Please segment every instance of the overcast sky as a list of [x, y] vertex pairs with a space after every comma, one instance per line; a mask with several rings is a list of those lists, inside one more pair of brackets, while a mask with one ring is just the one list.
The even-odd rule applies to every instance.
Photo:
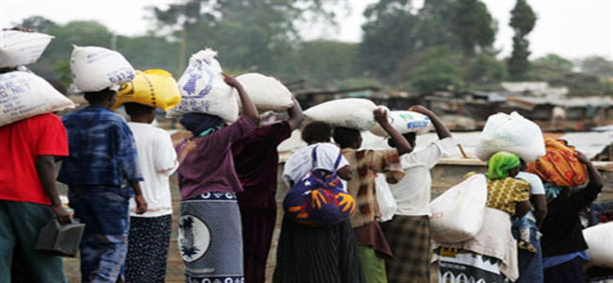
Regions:
[[[550, 53], [555, 53], [571, 59], [575, 59], [592, 55], [601, 55], [613, 60], [613, 5], [611, 0], [528, 0], [539, 18], [534, 30], [529, 36], [531, 43], [532, 59]], [[59, 23], [64, 24], [72, 20], [96, 20], [104, 24], [113, 32], [124, 35], [134, 35], [143, 34], [152, 23], [143, 19], [146, 14], [144, 7], [151, 5], [165, 5], [177, 0], [7, 0], [0, 0], [0, 27], [8, 27], [31, 15], [40, 15]], [[309, 39], [322, 38], [339, 39], [345, 41], [359, 41], [361, 37], [362, 12], [365, 7], [377, 0], [350, 0], [352, 10], [339, 13], [340, 29], [318, 29], [305, 32]], [[510, 12], [516, 0], [483, 0], [493, 16], [498, 22], [499, 29], [495, 46], [503, 51], [501, 55], [507, 56], [512, 51], [511, 40], [513, 33], [508, 26]]]

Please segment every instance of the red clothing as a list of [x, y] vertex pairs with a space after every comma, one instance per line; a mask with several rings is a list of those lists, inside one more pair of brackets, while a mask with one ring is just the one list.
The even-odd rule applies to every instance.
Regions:
[[66, 131], [59, 117], [50, 113], [33, 117], [0, 127], [0, 168], [0, 199], [11, 201], [27, 202], [50, 205], [50, 201], [42, 186], [35, 166], [35, 162], [38, 156], [46, 155], [57, 156], [68, 156], [68, 144]]
[[275, 208], [276, 204], [274, 199], [277, 185], [278, 155], [277, 148], [279, 144], [291, 136], [291, 128], [287, 122], [277, 123], [251, 131], [243, 138], [235, 142], [232, 147], [235, 168], [242, 185], [244, 191], [238, 194], [239, 205], [243, 206], [265, 208]]

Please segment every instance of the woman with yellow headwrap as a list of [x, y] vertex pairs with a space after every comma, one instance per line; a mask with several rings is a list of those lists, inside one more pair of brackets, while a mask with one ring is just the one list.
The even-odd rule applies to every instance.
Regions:
[[474, 282], [503, 282], [507, 278], [514, 282], [519, 275], [517, 263], [517, 252], [516, 243], [511, 233], [511, 216], [524, 216], [530, 209], [530, 186], [528, 182], [514, 178], [519, 172], [520, 159], [517, 155], [506, 152], [498, 152], [489, 159], [487, 177], [487, 193], [486, 212], [482, 230], [472, 239], [464, 242], [451, 244], [441, 243], [441, 247], [437, 251], [439, 259], [439, 282], [454, 282], [463, 278], [474, 278]]

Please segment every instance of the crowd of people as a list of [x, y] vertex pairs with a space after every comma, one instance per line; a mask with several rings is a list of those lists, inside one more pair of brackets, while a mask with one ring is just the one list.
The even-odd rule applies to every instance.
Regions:
[[[81, 282], [165, 282], [172, 210], [169, 176], [176, 173], [181, 197], [178, 234], [179, 251], [184, 262], [186, 282], [265, 282], [266, 261], [270, 251], [277, 215], [276, 191], [279, 160], [278, 146], [303, 124], [302, 110], [296, 98], [285, 121], [261, 126], [258, 110], [240, 83], [234, 77], [223, 75], [225, 83], [238, 91], [243, 114], [228, 126], [217, 116], [201, 113], [185, 113], [179, 123], [192, 134], [174, 147], [169, 133], [154, 126], [155, 107], [129, 102], [125, 106], [130, 122], [111, 110], [118, 91], [109, 88], [82, 94], [90, 105], [60, 118], [52, 113], [35, 116], [0, 127], [0, 205], [0, 282], [12, 282], [23, 276], [10, 270], [18, 263], [26, 267], [30, 282], [67, 282], [61, 257], [39, 252], [34, 248], [40, 228], [53, 218], [62, 224], [70, 221], [55, 185], [56, 180], [67, 185], [69, 204], [77, 218], [86, 225], [79, 249]], [[417, 135], [413, 133], [400, 134], [389, 122], [386, 110], [379, 108], [373, 112], [375, 120], [388, 134], [389, 149], [363, 149], [361, 131], [352, 128], [334, 127], [323, 122], [312, 122], [301, 127], [302, 138], [308, 145], [294, 153], [284, 165], [282, 178], [288, 187], [293, 187], [316, 169], [325, 169], [338, 175], [340, 181], [337, 185], [355, 200], [355, 213], [333, 225], [306, 225], [287, 216], [283, 217], [272, 282], [285, 283], [322, 282], [331, 283], [430, 282], [432, 257], [436, 258], [440, 282], [445, 282], [445, 274], [462, 274], [476, 282], [581, 282], [587, 247], [582, 235], [579, 211], [595, 200], [602, 187], [601, 177], [587, 157], [578, 151], [575, 156], [587, 169], [589, 182], [580, 190], [542, 182], [539, 176], [525, 172], [525, 164], [517, 154], [500, 151], [488, 160], [486, 213], [482, 231], [471, 240], [458, 243], [431, 243], [430, 224], [431, 170], [444, 155], [452, 155], [457, 145], [448, 129], [435, 113], [421, 105], [409, 110], [428, 116], [439, 139], [419, 150], [415, 150]], [[393, 219], [381, 224], [375, 177], [378, 173], [385, 176], [398, 207]], [[55, 165], [59, 160], [62, 164], [56, 177]], [[1, 69], [0, 74], [15, 70]]]

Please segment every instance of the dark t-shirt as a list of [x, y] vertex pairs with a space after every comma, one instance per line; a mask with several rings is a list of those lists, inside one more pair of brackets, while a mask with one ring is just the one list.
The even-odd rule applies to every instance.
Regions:
[[277, 185], [278, 155], [277, 147], [282, 142], [291, 136], [291, 129], [288, 123], [284, 121], [267, 126], [251, 131], [243, 138], [235, 142], [232, 147], [235, 168], [241, 183], [244, 191], [238, 194], [239, 205], [244, 206], [262, 208], [274, 208], [276, 203], [274, 199]]

